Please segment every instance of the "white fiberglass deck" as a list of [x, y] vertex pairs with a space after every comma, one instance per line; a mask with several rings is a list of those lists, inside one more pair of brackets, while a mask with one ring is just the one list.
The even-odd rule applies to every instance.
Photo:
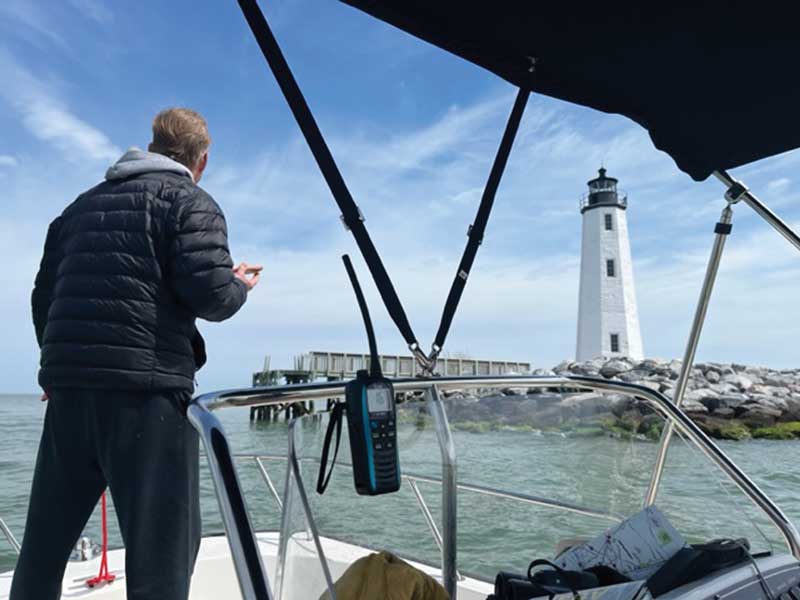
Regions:
[[[190, 600], [215, 600], [239, 598], [239, 590], [227, 540], [224, 536], [203, 538], [193, 579]], [[117, 580], [112, 584], [93, 589], [88, 588], [85, 581], [97, 575], [100, 564], [100, 557], [86, 562], [69, 562], [63, 585], [62, 599], [119, 600], [125, 599], [124, 550], [113, 550], [108, 555], [110, 572], [117, 576]], [[354, 545], [322, 537], [323, 548], [329, 563], [333, 578], [337, 579], [351, 563], [372, 551]], [[275, 532], [264, 532], [257, 535], [261, 551], [270, 580], [274, 583], [279, 534]], [[465, 577], [458, 586], [460, 600], [484, 600], [493, 590], [493, 585]], [[293, 585], [298, 600], [316, 600], [321, 592], [315, 589], [308, 589], [305, 594], [297, 587], [304, 583], [295, 578]], [[0, 573], [0, 600], [8, 600], [12, 573]], [[414, 566], [440, 580], [438, 569], [412, 562]], [[312, 541], [308, 540], [308, 561], [317, 561]], [[298, 542], [293, 549], [296, 559], [303, 548], [303, 542]], [[304, 579], [311, 586], [316, 586], [314, 580]]]
[[[203, 538], [193, 579], [190, 600], [214, 600], [238, 598], [239, 592], [227, 541], [223, 535]], [[707, 600], [711, 598], [726, 598], [730, 600], [755, 600], [763, 597], [756, 581], [754, 568], [749, 563], [710, 575], [696, 582], [677, 589], [661, 597], [665, 600]], [[62, 599], [121, 600], [126, 598], [124, 572], [124, 549], [109, 552], [109, 568], [118, 578], [113, 584], [90, 590], [84, 582], [97, 574], [100, 562], [99, 557], [87, 562], [70, 562], [64, 580]], [[776, 598], [800, 582], [800, 573], [795, 559], [787, 555], [758, 558], [759, 566]], [[349, 564], [372, 551], [354, 545], [322, 537], [322, 542], [334, 579], [338, 578]], [[274, 582], [279, 535], [275, 532], [264, 532], [257, 535], [262, 555], [272, 582]], [[488, 583], [465, 577], [458, 584], [458, 600], [484, 600], [494, 587]], [[308, 587], [320, 587], [312, 578], [294, 577], [292, 598], [299, 600], [315, 600], [321, 595], [317, 589], [303, 589], [301, 585], [312, 584]], [[310, 539], [305, 547], [302, 541], [295, 545], [294, 552], [298, 566], [304, 566], [302, 554], [305, 550], [310, 566], [318, 560]], [[0, 600], [8, 600], [12, 572], [0, 574]], [[439, 570], [414, 562], [410, 564], [439, 579]]]

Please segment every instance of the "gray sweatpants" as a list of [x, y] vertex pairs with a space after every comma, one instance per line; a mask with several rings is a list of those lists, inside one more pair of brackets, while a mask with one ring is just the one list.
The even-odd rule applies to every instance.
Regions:
[[190, 397], [188, 392], [125, 392], [62, 389], [51, 391], [34, 476], [22, 549], [13, 578], [10, 600], [58, 600], [68, 558], [105, 488], [110, 487], [126, 552], [125, 579], [112, 585], [127, 585], [127, 600], [186, 600], [201, 536], [199, 497], [199, 438], [184, 416], [184, 408]]

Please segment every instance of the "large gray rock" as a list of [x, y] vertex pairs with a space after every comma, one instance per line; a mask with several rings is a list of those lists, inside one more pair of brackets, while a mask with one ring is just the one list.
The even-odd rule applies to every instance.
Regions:
[[734, 393], [739, 393], [739, 389], [737, 386], [727, 382], [723, 382], [719, 383], [710, 384], [708, 387], [714, 391], [721, 395], [725, 394]]
[[558, 374], [561, 374], [569, 371], [573, 363], [574, 362], [567, 360], [563, 361], [553, 368], [553, 371]]
[[689, 400], [700, 401], [707, 398], [718, 399], [720, 394], [709, 388], [700, 388], [698, 389], [686, 392], [683, 400]]
[[654, 375], [659, 375], [669, 377], [670, 373], [670, 366], [668, 362], [662, 359], [645, 359], [639, 362], [635, 367], [636, 370], [648, 372]]
[[536, 394], [535, 397], [540, 407], [541, 406], [557, 404], [563, 402], [563, 394], [556, 393], [552, 392], [541, 392], [543, 393]]
[[789, 386], [793, 382], [793, 378], [789, 376], [783, 374], [779, 374], [772, 372], [767, 374], [763, 377], [765, 385], [778, 387], [785, 388]]
[[744, 405], [737, 411], [737, 415], [747, 426], [754, 427], [769, 426], [774, 425], [781, 415], [781, 410], [758, 404], [753, 403]]
[[682, 361], [677, 359], [670, 361], [668, 366], [669, 370], [669, 375], [671, 379], [677, 379], [680, 373], [682, 365]]
[[720, 395], [718, 399], [721, 407], [734, 409], [746, 403], [749, 399], [747, 395], [740, 393], [726, 393]]
[[501, 391], [503, 395], [508, 396], [522, 396], [527, 395], [527, 388], [510, 387], [508, 388], [503, 388]]
[[599, 372], [606, 378], [611, 378], [628, 371], [632, 370], [632, 363], [626, 359], [612, 359], [605, 363]]
[[653, 390], [660, 393], [661, 384], [657, 381], [648, 380], [638, 381], [637, 383], [642, 386]]
[[558, 405], [554, 405], [536, 412], [530, 424], [534, 424], [539, 427], [553, 427], [561, 425], [571, 416], [565, 412], [564, 407]]
[[715, 370], [710, 369], [705, 372], [705, 376], [706, 380], [710, 383], [715, 384], [719, 382], [721, 378], [721, 376], [719, 372]]
[[731, 375], [727, 375], [721, 380], [736, 386], [739, 390], [746, 391], [750, 389], [753, 385], [753, 381], [745, 375], [739, 374], [735, 374]]
[[625, 414], [633, 410], [637, 403], [637, 401], [632, 397], [619, 394], [607, 394], [606, 397], [612, 400], [611, 412], [620, 419]]
[[601, 361], [599, 365], [594, 361], [587, 361], [589, 362], [577, 363], [572, 364], [569, 369], [570, 373], [585, 376], [598, 376], [600, 372], [600, 368], [602, 365]]
[[692, 413], [705, 414], [709, 412], [708, 408], [699, 402], [694, 400], [684, 400], [684, 401], [681, 407], [684, 412], [688, 413]]
[[720, 406], [719, 398], [719, 394], [708, 388], [700, 388], [700, 389], [689, 391], [685, 394], [682, 406], [685, 408], [688, 403], [697, 403], [701, 404], [709, 411], [713, 411]]
[[552, 376], [556, 374], [554, 370], [552, 369], [551, 369], [538, 368], [534, 370], [533, 369], [532, 374], [536, 376]]
[[782, 411], [786, 410], [788, 406], [786, 398], [774, 397], [762, 395], [750, 394], [749, 397], [749, 401], [758, 405]]
[[800, 394], [793, 394], [788, 398], [786, 400], [786, 408], [782, 416], [782, 420], [789, 421], [800, 421]]
[[651, 372], [638, 368], [628, 371], [621, 372], [616, 376], [621, 380], [627, 382], [634, 382], [639, 383], [655, 377]]
[[764, 385], [754, 385], [750, 392], [754, 393], [758, 393], [770, 396], [784, 398], [789, 397], [791, 393], [788, 388], [781, 386], [777, 386], [762, 384]]
[[562, 401], [562, 406], [573, 411], [576, 416], [581, 418], [591, 416], [602, 413], [610, 413], [618, 402], [620, 397], [617, 395], [607, 395], [591, 393], [582, 393], [568, 396]]

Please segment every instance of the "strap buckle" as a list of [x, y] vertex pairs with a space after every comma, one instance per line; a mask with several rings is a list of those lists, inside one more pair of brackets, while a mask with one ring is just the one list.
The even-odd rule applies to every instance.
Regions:
[[429, 357], [422, 351], [417, 342], [414, 342], [408, 346], [418, 364], [422, 369], [424, 377], [432, 375], [435, 364], [435, 358], [432, 364]]
[[431, 351], [427, 358], [429, 363], [429, 373], [432, 375], [435, 368], [437, 364], [439, 355], [441, 351], [441, 347], [434, 343], [432, 346]]
[[[340, 214], [340, 219], [346, 231], [352, 231], [348, 224], [346, 216], [344, 214]], [[361, 210], [359, 206], [355, 205], [356, 210], [357, 212], [357, 216], [359, 221], [364, 222], [365, 219]]]
[[[471, 224], [468, 226], [467, 237], [471, 238], [473, 233], [474, 225], [475, 224]], [[477, 239], [477, 243], [479, 246], [482, 245], [483, 240], [483, 236], [481, 236], [481, 237]]]

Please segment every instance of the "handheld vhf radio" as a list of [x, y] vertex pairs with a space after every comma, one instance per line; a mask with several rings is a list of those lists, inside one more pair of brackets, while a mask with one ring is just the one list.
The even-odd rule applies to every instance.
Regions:
[[[326, 434], [317, 486], [318, 493], [322, 494], [327, 486], [336, 459], [341, 433], [342, 407], [347, 413], [347, 417], [355, 487], [359, 495], [377, 495], [398, 491], [400, 487], [400, 472], [396, 430], [396, 411], [394, 391], [390, 380], [383, 377], [373, 329], [367, 306], [350, 259], [345, 254], [342, 258], [355, 293], [364, 321], [370, 348], [370, 369], [358, 371], [355, 379], [347, 383], [345, 390], [345, 404], [339, 403], [334, 407]], [[324, 477], [330, 443], [334, 427], [337, 433], [336, 447], [330, 472]]]

